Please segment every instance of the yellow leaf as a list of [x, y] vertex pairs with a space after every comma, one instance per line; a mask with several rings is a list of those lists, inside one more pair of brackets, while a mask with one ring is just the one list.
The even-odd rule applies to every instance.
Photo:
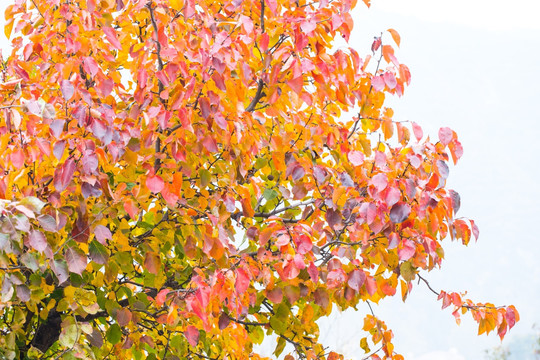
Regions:
[[170, 4], [173, 9], [179, 11], [182, 9], [183, 5], [183, 4], [182, 0], [170, 0]]
[[14, 20], [15, 19], [11, 18], [6, 23], [4, 27], [4, 32], [6, 36], [7, 39], [9, 39], [11, 34], [12, 29], [14, 24]]

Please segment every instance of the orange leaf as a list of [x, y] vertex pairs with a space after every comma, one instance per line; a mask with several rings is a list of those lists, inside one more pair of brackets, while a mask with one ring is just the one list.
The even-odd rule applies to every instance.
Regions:
[[387, 30], [391, 35], [394, 41], [399, 48], [400, 45], [400, 37], [399, 33], [395, 30], [390, 28], [390, 29]]

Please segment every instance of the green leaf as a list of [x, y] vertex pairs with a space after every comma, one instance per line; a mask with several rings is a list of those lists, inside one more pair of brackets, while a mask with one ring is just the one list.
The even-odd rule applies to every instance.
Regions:
[[78, 328], [76, 324], [70, 324], [67, 326], [62, 328], [62, 331], [59, 338], [59, 341], [62, 346], [69, 348], [73, 347], [78, 339], [79, 335]]
[[285, 339], [281, 337], [279, 337], [277, 343], [277, 345], [274, 351], [276, 358], [282, 353], [285, 347], [286, 343]]
[[19, 203], [29, 209], [38, 214], [41, 213], [42, 208], [44, 207], [45, 203], [38, 199], [37, 197], [30, 196], [21, 200]]
[[263, 197], [268, 201], [270, 201], [276, 198], [278, 195], [277, 191], [273, 189], [265, 189], [263, 193]]
[[199, 173], [201, 182], [201, 187], [205, 187], [210, 183], [211, 177], [211, 173], [206, 169], [201, 169]]
[[249, 337], [254, 344], [261, 344], [264, 339], [264, 333], [263, 329], [259, 326], [254, 326], [256, 327], [250, 327]]
[[120, 326], [117, 324], [112, 324], [108, 330], [107, 329], [106, 336], [107, 340], [113, 345], [119, 343], [122, 338], [122, 332]]
[[93, 240], [89, 245], [89, 255], [91, 260], [101, 265], [106, 264], [109, 258], [109, 254], [107, 248], [96, 240]]
[[416, 270], [412, 264], [408, 261], [406, 261], [401, 264], [400, 268], [400, 272], [401, 276], [404, 280], [408, 282], [414, 280], [416, 272]]

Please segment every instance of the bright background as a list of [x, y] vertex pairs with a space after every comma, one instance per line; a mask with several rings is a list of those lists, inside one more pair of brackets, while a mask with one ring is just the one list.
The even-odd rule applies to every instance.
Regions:
[[[468, 291], [468, 296], [474, 301], [516, 306], [522, 319], [507, 335], [502, 345], [511, 347], [513, 360], [533, 359], [531, 337], [538, 331], [532, 328], [534, 323], [540, 324], [540, 277], [538, 228], [540, 224], [540, 159], [540, 88], [540, 2], [532, 0], [372, 0], [372, 7], [368, 10], [360, 3], [354, 12], [355, 28], [350, 45], [361, 53], [367, 53], [374, 37], [389, 28], [397, 29], [401, 36], [401, 47], [396, 54], [398, 59], [409, 66], [413, 80], [402, 98], [389, 101], [395, 110], [395, 120], [412, 120], [421, 125], [426, 133], [437, 140], [437, 130], [443, 126], [448, 126], [457, 132], [464, 147], [464, 156], [452, 171], [447, 185], [460, 193], [462, 205], [458, 215], [473, 218], [480, 227], [480, 239], [467, 247], [445, 240], [446, 257], [441, 269], [424, 275], [435, 289], [454, 291]], [[374, 308], [375, 313], [394, 331], [396, 350], [410, 360], [474, 360], [484, 358], [484, 351], [502, 344], [495, 334], [477, 336], [477, 325], [464, 315], [461, 326], [457, 326], [449, 309], [440, 310], [441, 304], [423, 284], [418, 284], [404, 305], [397, 297]], [[363, 351], [358, 348], [363, 316], [369, 309], [359, 308], [359, 313], [347, 312], [320, 325], [329, 345], [342, 351], [355, 360], [363, 359]], [[391, 42], [390, 34], [384, 33], [382, 41]]]
[[[401, 35], [402, 43], [396, 57], [411, 68], [412, 81], [403, 98], [389, 100], [395, 110], [395, 120], [411, 120], [419, 123], [427, 134], [436, 139], [438, 128], [447, 125], [457, 132], [466, 152], [459, 165], [451, 170], [449, 185], [460, 193], [462, 200], [461, 215], [473, 218], [480, 226], [480, 239], [467, 247], [446, 241], [446, 258], [441, 271], [424, 274], [434, 288], [452, 291], [466, 291], [474, 301], [489, 301], [499, 305], [515, 304], [522, 319], [506, 337], [502, 345], [529, 344], [535, 322], [540, 324], [540, 277], [538, 228], [540, 224], [540, 159], [540, 111], [538, 106], [540, 95], [540, 2], [533, 0], [374, 0], [371, 9], [367, 10], [360, 1], [354, 13], [355, 29], [350, 44], [362, 54], [367, 54], [374, 36], [394, 27]], [[441, 303], [420, 283], [415, 288], [404, 305], [398, 297], [375, 306], [374, 312], [394, 330], [396, 350], [410, 360], [474, 360], [483, 358], [484, 350], [500, 345], [497, 335], [476, 337], [476, 324], [464, 316], [461, 327], [456, 325], [449, 309], [440, 311]], [[339, 314], [321, 323], [321, 336], [327, 344], [354, 360], [363, 359], [364, 355], [359, 346], [363, 316], [369, 309], [360, 307], [358, 312]], [[529, 350], [521, 346], [522, 353], [514, 352], [512, 359], [521, 360], [533, 359]], [[1, 32], [0, 45], [7, 55], [8, 43]], [[0, 0], [1, 13], [10, 1]], [[389, 34], [384, 33], [384, 41], [391, 42]]]

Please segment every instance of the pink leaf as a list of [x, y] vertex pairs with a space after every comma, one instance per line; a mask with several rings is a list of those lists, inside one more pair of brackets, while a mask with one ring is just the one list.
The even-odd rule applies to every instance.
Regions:
[[42, 232], [38, 231], [31, 231], [29, 235], [29, 242], [32, 247], [39, 252], [44, 252], [46, 249], [48, 245], [46, 238]]
[[358, 151], [350, 151], [348, 154], [348, 158], [352, 165], [357, 166], [359, 166], [363, 164], [364, 160], [364, 155], [362, 152]]
[[184, 334], [189, 344], [193, 347], [197, 346], [199, 339], [199, 331], [195, 326], [191, 325], [189, 325], [184, 332]]
[[267, 5], [272, 13], [272, 14], [276, 14], [277, 8], [277, 1], [275, 0], [265, 0], [266, 5]]
[[99, 68], [97, 63], [93, 58], [89, 57], [85, 57], [83, 60], [83, 67], [85, 71], [93, 77], [97, 75]]
[[392, 187], [393, 188], [389, 188], [387, 193], [385, 199], [386, 202], [388, 207], [391, 207], [398, 202], [401, 198], [401, 193], [399, 190], [399, 189]]
[[307, 253], [312, 250], [313, 246], [311, 239], [306, 235], [302, 234], [294, 239], [297, 246], [297, 253], [303, 255]]
[[120, 50], [122, 47], [116, 35], [116, 31], [111, 27], [103, 27], [102, 29], [107, 39], [115, 49]]
[[57, 225], [56, 221], [52, 216], [48, 215], [40, 215], [38, 218], [39, 223], [44, 230], [47, 231], [52, 232], [56, 232], [57, 230]]
[[308, 34], [315, 30], [317, 24], [314, 18], [312, 18], [312, 19], [308, 21], [304, 21], [300, 26], [302, 31], [306, 34]]
[[442, 144], [446, 146], [447, 145], [452, 141], [453, 136], [453, 132], [450, 128], [446, 127], [441, 127], [443, 128], [440, 128], [438, 133], [439, 139]]
[[385, 82], [382, 76], [373, 76], [371, 80], [371, 85], [375, 91], [380, 91], [384, 90], [385, 86]]
[[214, 138], [209, 135], [207, 135], [203, 140], [202, 142], [204, 147], [210, 152], [217, 152], [218, 150], [217, 144]]
[[319, 273], [318, 268], [314, 265], [313, 260], [308, 267], [307, 271], [310, 276], [311, 280], [315, 283], [319, 282], [318, 281], [318, 277]]
[[383, 76], [385, 84], [386, 84], [389, 89], [393, 89], [396, 87], [397, 83], [397, 81], [394, 74], [391, 72], [385, 72]]
[[146, 180], [146, 184], [149, 190], [154, 193], [160, 193], [163, 189], [165, 184], [164, 183], [163, 179], [158, 175], [154, 175], [152, 176], [148, 176]]
[[474, 236], [477, 241], [479, 237], [479, 229], [478, 227], [473, 220], [470, 220], [472, 231]]
[[74, 93], [74, 88], [70, 81], [68, 80], [62, 80], [61, 85], [61, 91], [63, 96], [66, 101], [68, 101], [73, 97]]
[[413, 122], [412, 123], [413, 132], [417, 141], [419, 141], [421, 140], [423, 136], [423, 132], [422, 129], [417, 123]]
[[383, 190], [387, 187], [388, 184], [387, 175], [383, 173], [379, 173], [374, 176], [373, 177], [370, 182], [377, 190], [379, 192]]
[[447, 179], [449, 175], [449, 168], [445, 161], [439, 160], [436, 161], [438, 172], [439, 174], [442, 179]]
[[402, 243], [400, 247], [398, 249], [398, 256], [400, 261], [406, 261], [413, 257], [416, 251], [415, 243], [408, 239], [405, 239]]
[[104, 245], [106, 245], [106, 240], [111, 240], [112, 238], [112, 234], [110, 230], [105, 226], [101, 225], [97, 225], [94, 230], [94, 234], [98, 242]]

